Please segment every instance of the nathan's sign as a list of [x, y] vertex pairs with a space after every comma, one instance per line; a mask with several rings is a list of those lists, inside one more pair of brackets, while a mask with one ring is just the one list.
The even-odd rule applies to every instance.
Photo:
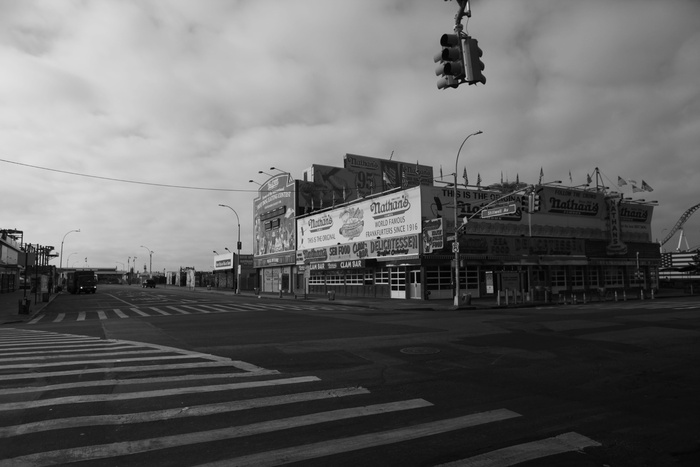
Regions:
[[596, 192], [591, 192], [554, 187], [541, 187], [539, 193], [545, 204], [543, 208], [546, 212], [554, 214], [560, 214], [597, 217], [603, 213], [603, 198]]
[[396, 257], [408, 255], [417, 255], [420, 251], [420, 235], [416, 234], [397, 237], [360, 241], [338, 245], [328, 246], [297, 251], [296, 258], [296, 264], [310, 264], [340, 261], [352, 261], [386, 257]]
[[421, 216], [420, 187], [414, 187], [398, 193], [393, 193], [330, 210], [323, 213], [297, 218], [297, 232], [298, 250], [311, 250], [355, 242], [370, 241], [419, 234], [421, 230]]

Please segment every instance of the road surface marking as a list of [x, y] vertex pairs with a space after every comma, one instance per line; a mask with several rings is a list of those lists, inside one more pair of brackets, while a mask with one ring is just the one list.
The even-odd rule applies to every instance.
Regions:
[[114, 309], [115, 314], [120, 318], [128, 318], [130, 317], [119, 309]]
[[46, 315], [42, 314], [41, 314], [36, 317], [28, 322], [28, 324], [34, 324], [39, 321]]
[[245, 410], [335, 398], [369, 394], [369, 390], [359, 387], [316, 391], [260, 398], [175, 408], [136, 413], [99, 415], [46, 420], [7, 427], [0, 427], [0, 438], [4, 438], [38, 432], [90, 426], [117, 425], [121, 426], [131, 423], [144, 423], [158, 421], [165, 421], [180, 418], [206, 416]]
[[321, 380], [314, 376], [304, 376], [271, 380], [246, 382], [204, 386], [199, 386], [124, 393], [75, 396], [67, 396], [49, 399], [15, 402], [0, 404], [0, 411], [19, 410], [24, 410], [32, 408], [70, 404], [119, 401], [149, 398], [166, 397], [175, 395], [192, 394], [201, 394], [205, 393], [274, 386], [315, 382]]
[[107, 319], [106, 313], [102, 310], [98, 310], [97, 313], [100, 320], [104, 320]]
[[176, 311], [182, 314], [190, 314], [191, 312], [184, 310], [180, 309], [180, 308], [173, 306], [168, 306], [166, 307], [172, 310]]
[[197, 432], [186, 433], [163, 437], [99, 445], [83, 446], [71, 449], [64, 449], [27, 455], [0, 462], [0, 466], [9, 465], [32, 465], [61, 464], [129, 455], [163, 449], [209, 442], [233, 439], [248, 436], [335, 421], [427, 407], [433, 405], [422, 399], [412, 400], [330, 411], [227, 428]]
[[58, 313], [56, 317], [53, 321], [55, 323], [61, 322], [64, 318], [65, 317], [65, 313]]
[[600, 443], [574, 432], [570, 432], [561, 435], [543, 440], [525, 443], [493, 451], [469, 458], [441, 465], [440, 467], [507, 467], [540, 458], [573, 451], [580, 451], [586, 447], [601, 446]]
[[77, 319], [77, 321], [84, 321], [86, 317], [86, 313], [84, 312], [79, 312]]
[[[239, 368], [234, 362], [226, 362], [213, 361], [209, 362], [184, 363], [160, 365], [156, 367], [150, 365], [144, 366], [137, 366], [90, 368], [50, 372], [41, 372], [42, 378], [71, 376], [102, 373], [124, 373], [145, 372], [152, 373], [157, 369], [158, 371], [173, 370], [194, 370], [206, 368], [213, 368], [230, 367]], [[23, 373], [21, 374], [12, 374], [0, 375], [0, 381], [14, 381], [28, 379], [35, 380], [39, 376], [35, 373]], [[258, 372], [242, 373], [238, 375], [245, 376], [277, 375], [280, 372], [276, 370], [263, 370]]]
[[198, 467], [225, 467], [229, 465], [263, 467], [298, 462], [368, 448], [407, 441], [498, 421], [519, 417], [520, 414], [504, 409], [499, 409], [455, 418], [426, 423], [409, 427], [310, 444], [245, 456], [201, 465]]
[[5, 361], [14, 361], [25, 359], [47, 359], [52, 357], [37, 355], [36, 350], [50, 350], [51, 356], [55, 356], [57, 354], [70, 354], [60, 357], [64, 358], [71, 355], [76, 355], [82, 352], [89, 352], [94, 355], [97, 352], [133, 349], [133, 345], [121, 345], [114, 343], [110, 344], [102, 345], [96, 344], [87, 348], [57, 349], [53, 347], [43, 347], [40, 349], [15, 349], [11, 348], [2, 350], [2, 357], [6, 357], [13, 356], [13, 358], [4, 358], [0, 359], [0, 362]]
[[149, 317], [150, 315], [144, 312], [143, 312], [137, 308], [130, 308], [130, 310], [140, 315], [145, 317]]
[[162, 314], [160, 315], [165, 315], [170, 316], [171, 314], [158, 308], [154, 307], [149, 307], [149, 309], [156, 311], [156, 312]]

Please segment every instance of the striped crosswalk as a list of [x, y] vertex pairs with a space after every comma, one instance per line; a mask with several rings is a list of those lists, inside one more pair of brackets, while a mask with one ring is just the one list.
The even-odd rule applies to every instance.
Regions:
[[62, 312], [54, 314], [42, 313], [32, 318], [27, 324], [46, 323], [58, 323], [66, 321], [80, 321], [118, 319], [125, 319], [137, 317], [171, 316], [197, 314], [249, 312], [276, 311], [323, 311], [356, 310], [355, 308], [340, 306], [307, 305], [303, 306], [290, 304], [218, 303], [194, 303], [189, 304], [165, 305], [113, 308], [90, 311], [81, 311], [73, 313]]
[[[0, 467], [20, 465], [35, 466], [64, 465], [76, 462], [92, 462], [101, 465], [159, 465], [244, 466], [278, 465], [309, 460], [443, 435], [488, 424], [506, 423], [523, 415], [504, 408], [440, 418], [435, 415], [433, 402], [420, 398], [389, 400], [362, 387], [336, 387], [312, 375], [286, 375], [242, 361], [159, 345], [32, 330], [3, 328], [0, 334]], [[493, 452], [456, 460], [449, 465], [512, 465], [530, 460], [600, 445], [596, 442], [573, 431], [537, 441], [503, 446]], [[382, 451], [374, 453], [376, 461], [385, 466], [391, 459], [381, 459]], [[416, 462], [428, 466], [429, 460]], [[232, 442], [245, 437], [246, 442]]]

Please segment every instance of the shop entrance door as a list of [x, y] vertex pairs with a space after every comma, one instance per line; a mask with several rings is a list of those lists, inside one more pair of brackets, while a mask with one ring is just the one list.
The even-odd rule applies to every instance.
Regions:
[[402, 299], [406, 299], [406, 273], [405, 268], [390, 268], [390, 288], [391, 298]]
[[418, 269], [409, 271], [410, 285], [410, 298], [415, 299], [421, 299], [422, 293], [421, 273], [420, 269]]

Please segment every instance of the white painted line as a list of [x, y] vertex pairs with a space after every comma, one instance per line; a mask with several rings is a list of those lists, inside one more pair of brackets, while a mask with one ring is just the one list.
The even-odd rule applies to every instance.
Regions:
[[210, 310], [208, 310], [193, 306], [189, 305], [182, 305], [184, 309], [185, 308], [191, 309], [193, 310], [200, 313], [210, 313]]
[[167, 308], [171, 309], [178, 312], [182, 314], [190, 314], [191, 312], [184, 310], [181, 309], [174, 306], [167, 306]]
[[210, 404], [159, 410], [146, 412], [110, 415], [100, 415], [76, 417], [48, 420], [4, 427], [0, 427], [0, 438], [5, 438], [38, 432], [92, 426], [115, 425], [125, 425], [131, 423], [141, 423], [182, 418], [203, 416], [304, 402], [327, 399], [369, 394], [368, 389], [357, 387], [307, 392], [285, 395]]
[[128, 318], [130, 317], [119, 309], [113, 309], [114, 313], [120, 318]]
[[[184, 354], [182, 355], [177, 355], [153, 357], [133, 358], [108, 359], [100, 360], [68, 361], [49, 363], [32, 363], [13, 365], [4, 365], [0, 366], [0, 369], [6, 370], [9, 369], [32, 368], [43, 368], [55, 366], [71, 366], [91, 364], [108, 364], [130, 362], [145, 361], [152, 362], [157, 360], [178, 359], [189, 359], [200, 358], [200, 356]], [[112, 368], [109, 370], [113, 370], [116, 368]]]
[[[95, 345], [88, 348], [83, 348], [63, 349], [59, 350], [51, 347], [43, 348], [44, 351], [50, 351], [52, 357], [59, 354], [77, 355], [81, 353], [89, 352], [93, 356], [98, 354], [100, 352], [133, 349], [133, 345], [125, 345], [111, 344], [107, 346], [101, 345]], [[14, 357], [12, 358], [4, 358], [0, 359], [0, 362], [7, 361], [16, 362], [17, 360], [28, 359], [48, 359], [49, 357], [37, 354], [37, 349], [21, 349], [20, 351], [14, 352], [2, 352], [2, 357]], [[60, 358], [66, 358], [64, 356]]]
[[126, 393], [104, 394], [58, 397], [58, 398], [38, 400], [15, 402], [0, 404], [0, 411], [19, 410], [24, 410], [32, 408], [70, 404], [119, 401], [174, 396], [172, 395], [197, 394], [253, 388], [313, 382], [320, 381], [318, 377], [310, 376], [271, 380], [234, 383], [217, 385], [188, 387]]
[[469, 458], [441, 465], [440, 467], [508, 467], [532, 460], [563, 453], [575, 451], [580, 451], [586, 447], [601, 446], [600, 443], [574, 432], [571, 432], [543, 440], [525, 443], [493, 451]]
[[102, 310], [98, 310], [97, 313], [100, 320], [106, 320], [107, 318], [106, 313]]
[[161, 314], [162, 315], [170, 316], [171, 314], [158, 308], [154, 307], [149, 307], [149, 309], [153, 310]]
[[130, 308], [130, 310], [140, 315], [140, 316], [149, 317], [150, 315], [144, 312], [143, 312], [137, 308]]
[[6, 460], [9, 465], [41, 465], [49, 461], [53, 464], [65, 464], [76, 462], [116, 457], [135, 454], [157, 450], [230, 439], [272, 432], [334, 421], [414, 409], [433, 405], [421, 399], [331, 411], [257, 423], [253, 424], [199, 432], [186, 433], [156, 438], [91, 446], [37, 453]]
[[[108, 374], [126, 372], [126, 373], [145, 372], [152, 374], [156, 371], [179, 370], [183, 369], [188, 370], [195, 370], [211, 368], [232, 367], [236, 367], [233, 362], [216, 361], [214, 362], [201, 362], [170, 364], [135, 366], [93, 368], [50, 372], [34, 373], [24, 373], [0, 375], [0, 381], [16, 381], [29, 379], [34, 380], [38, 378], [44, 378], [82, 375], [102, 373]], [[278, 370], [263, 370], [255, 372], [236, 373], [240, 377], [274, 375], [280, 374]]]
[[28, 322], [28, 324], [34, 324], [41, 320], [45, 315], [44, 314], [40, 314], [33, 319]]
[[65, 313], [58, 313], [56, 317], [53, 321], [55, 323], [61, 322], [64, 318], [65, 317]]
[[500, 421], [520, 416], [520, 414], [504, 409], [480, 413], [392, 430], [327, 441], [260, 453], [201, 465], [198, 467], [225, 467], [233, 465], [258, 467], [278, 465], [308, 460], [373, 447], [407, 441], [493, 422]]
[[77, 321], [84, 321], [86, 317], [86, 313], [84, 312], [79, 312], [77, 319]]

